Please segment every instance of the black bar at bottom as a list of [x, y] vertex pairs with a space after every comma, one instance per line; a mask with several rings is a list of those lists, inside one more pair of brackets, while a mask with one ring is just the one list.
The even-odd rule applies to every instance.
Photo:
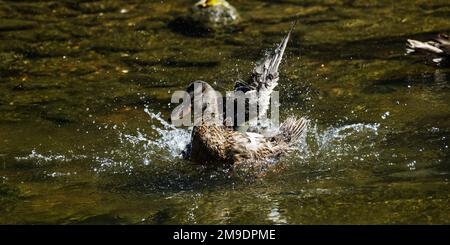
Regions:
[[[449, 226], [361, 226], [298, 226], [294, 225], [282, 226], [212, 226], [208, 225], [188, 226], [171, 225], [173, 226], [0, 226], [0, 236], [3, 240], [7, 237], [13, 241], [19, 241], [25, 239], [35, 241], [39, 240], [49, 243], [53, 241], [88, 242], [98, 241], [103, 242], [108, 241], [132, 243], [148, 244], [152, 241], [165, 241], [178, 243], [191, 242], [197, 242], [201, 244], [216, 242], [233, 242], [246, 243], [252, 241], [260, 243], [273, 243], [283, 241], [312, 242], [337, 242], [341, 241], [350, 242], [391, 242], [395, 241], [404, 242], [417, 242], [450, 241], [450, 230]], [[62, 240], [56, 239], [59, 236]]]

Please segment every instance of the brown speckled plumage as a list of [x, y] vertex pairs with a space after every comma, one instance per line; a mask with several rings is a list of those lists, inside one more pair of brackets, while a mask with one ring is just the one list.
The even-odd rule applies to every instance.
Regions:
[[231, 128], [223, 126], [202, 125], [194, 127], [192, 134], [191, 159], [195, 162], [205, 164], [234, 164], [246, 161], [260, 161], [270, 159], [276, 159], [293, 150], [293, 146], [297, 143], [306, 130], [307, 124], [307, 120], [303, 118], [297, 119], [290, 117], [281, 125], [279, 133], [274, 136], [269, 137], [256, 133], [235, 131]]

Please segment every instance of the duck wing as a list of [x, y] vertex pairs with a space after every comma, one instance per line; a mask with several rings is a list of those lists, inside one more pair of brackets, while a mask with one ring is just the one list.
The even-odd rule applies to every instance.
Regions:
[[[270, 97], [274, 89], [278, 85], [279, 77], [279, 66], [281, 62], [288, 42], [295, 26], [295, 22], [288, 33], [274, 51], [266, 55], [254, 68], [248, 81], [241, 80], [236, 82], [234, 90], [237, 92], [242, 92], [247, 96], [255, 95], [255, 96], [259, 95], [258, 100], [249, 100], [254, 103], [258, 103], [253, 108], [258, 108], [259, 116], [261, 117], [266, 115], [270, 104]], [[245, 122], [251, 122], [257, 119], [258, 115], [251, 115], [248, 108], [252, 108], [248, 102], [246, 99], [245, 112]], [[234, 118], [236, 123], [236, 112]]]
[[276, 135], [272, 136], [263, 135], [259, 133], [247, 132], [242, 133], [237, 131], [231, 131], [228, 140], [230, 143], [230, 153], [234, 160], [234, 162], [241, 162], [245, 160], [257, 161], [260, 160], [275, 160], [285, 154], [295, 149], [295, 145], [301, 140], [302, 136], [306, 133], [309, 122], [307, 119], [303, 118], [298, 119], [294, 117], [289, 117], [280, 127]]
[[235, 91], [241, 91], [245, 93], [252, 91], [257, 91], [269, 89], [273, 89], [277, 85], [279, 78], [279, 74], [278, 69], [281, 62], [288, 42], [293, 29], [291, 29], [282, 41], [273, 52], [269, 54], [255, 66], [251, 74], [251, 76], [248, 82], [242, 81], [236, 82], [235, 87]]
[[229, 153], [232, 158], [234, 163], [238, 163], [251, 160], [249, 161], [267, 160], [271, 158], [276, 158], [283, 154], [284, 152], [288, 151], [290, 147], [286, 144], [281, 144], [266, 137], [261, 134], [249, 132], [242, 133], [237, 131], [233, 131], [230, 136], [229, 141], [230, 144]]

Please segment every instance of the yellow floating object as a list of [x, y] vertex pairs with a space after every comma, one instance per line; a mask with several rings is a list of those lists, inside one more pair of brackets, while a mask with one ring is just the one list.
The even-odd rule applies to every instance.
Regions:
[[223, 3], [223, 1], [219, 0], [202, 0], [200, 1], [195, 4], [196, 6], [204, 8], [216, 5], [219, 5]]

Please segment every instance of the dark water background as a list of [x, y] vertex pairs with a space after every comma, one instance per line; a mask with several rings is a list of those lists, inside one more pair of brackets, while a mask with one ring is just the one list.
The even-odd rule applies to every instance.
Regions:
[[[404, 56], [405, 40], [411, 38], [425, 40], [440, 32], [450, 32], [450, 1], [300, 1], [290, 0], [266, 1], [230, 0], [243, 17], [239, 30], [200, 37], [189, 36], [168, 27], [173, 19], [185, 13], [193, 1], [146, 1], [142, 0], [78, 1], [25, 1], [0, 1], [0, 223], [16, 224], [41, 223], [75, 224], [82, 223], [145, 224], [308, 224], [337, 223], [368, 224], [427, 223], [438, 224], [450, 222], [449, 189], [450, 163], [450, 70], [425, 64], [421, 58]], [[255, 61], [282, 39], [291, 24], [294, 14], [300, 17], [281, 68], [280, 94], [282, 119], [289, 115], [308, 116], [312, 121], [311, 129], [298, 153], [283, 160], [280, 164], [284, 168], [257, 180], [233, 175], [225, 171], [192, 165], [177, 157], [184, 144], [189, 140], [189, 129], [174, 129], [166, 122], [171, 110], [170, 99], [172, 91], [183, 89], [191, 80], [201, 79], [211, 83], [222, 91], [229, 90], [238, 77], [246, 78]]]

